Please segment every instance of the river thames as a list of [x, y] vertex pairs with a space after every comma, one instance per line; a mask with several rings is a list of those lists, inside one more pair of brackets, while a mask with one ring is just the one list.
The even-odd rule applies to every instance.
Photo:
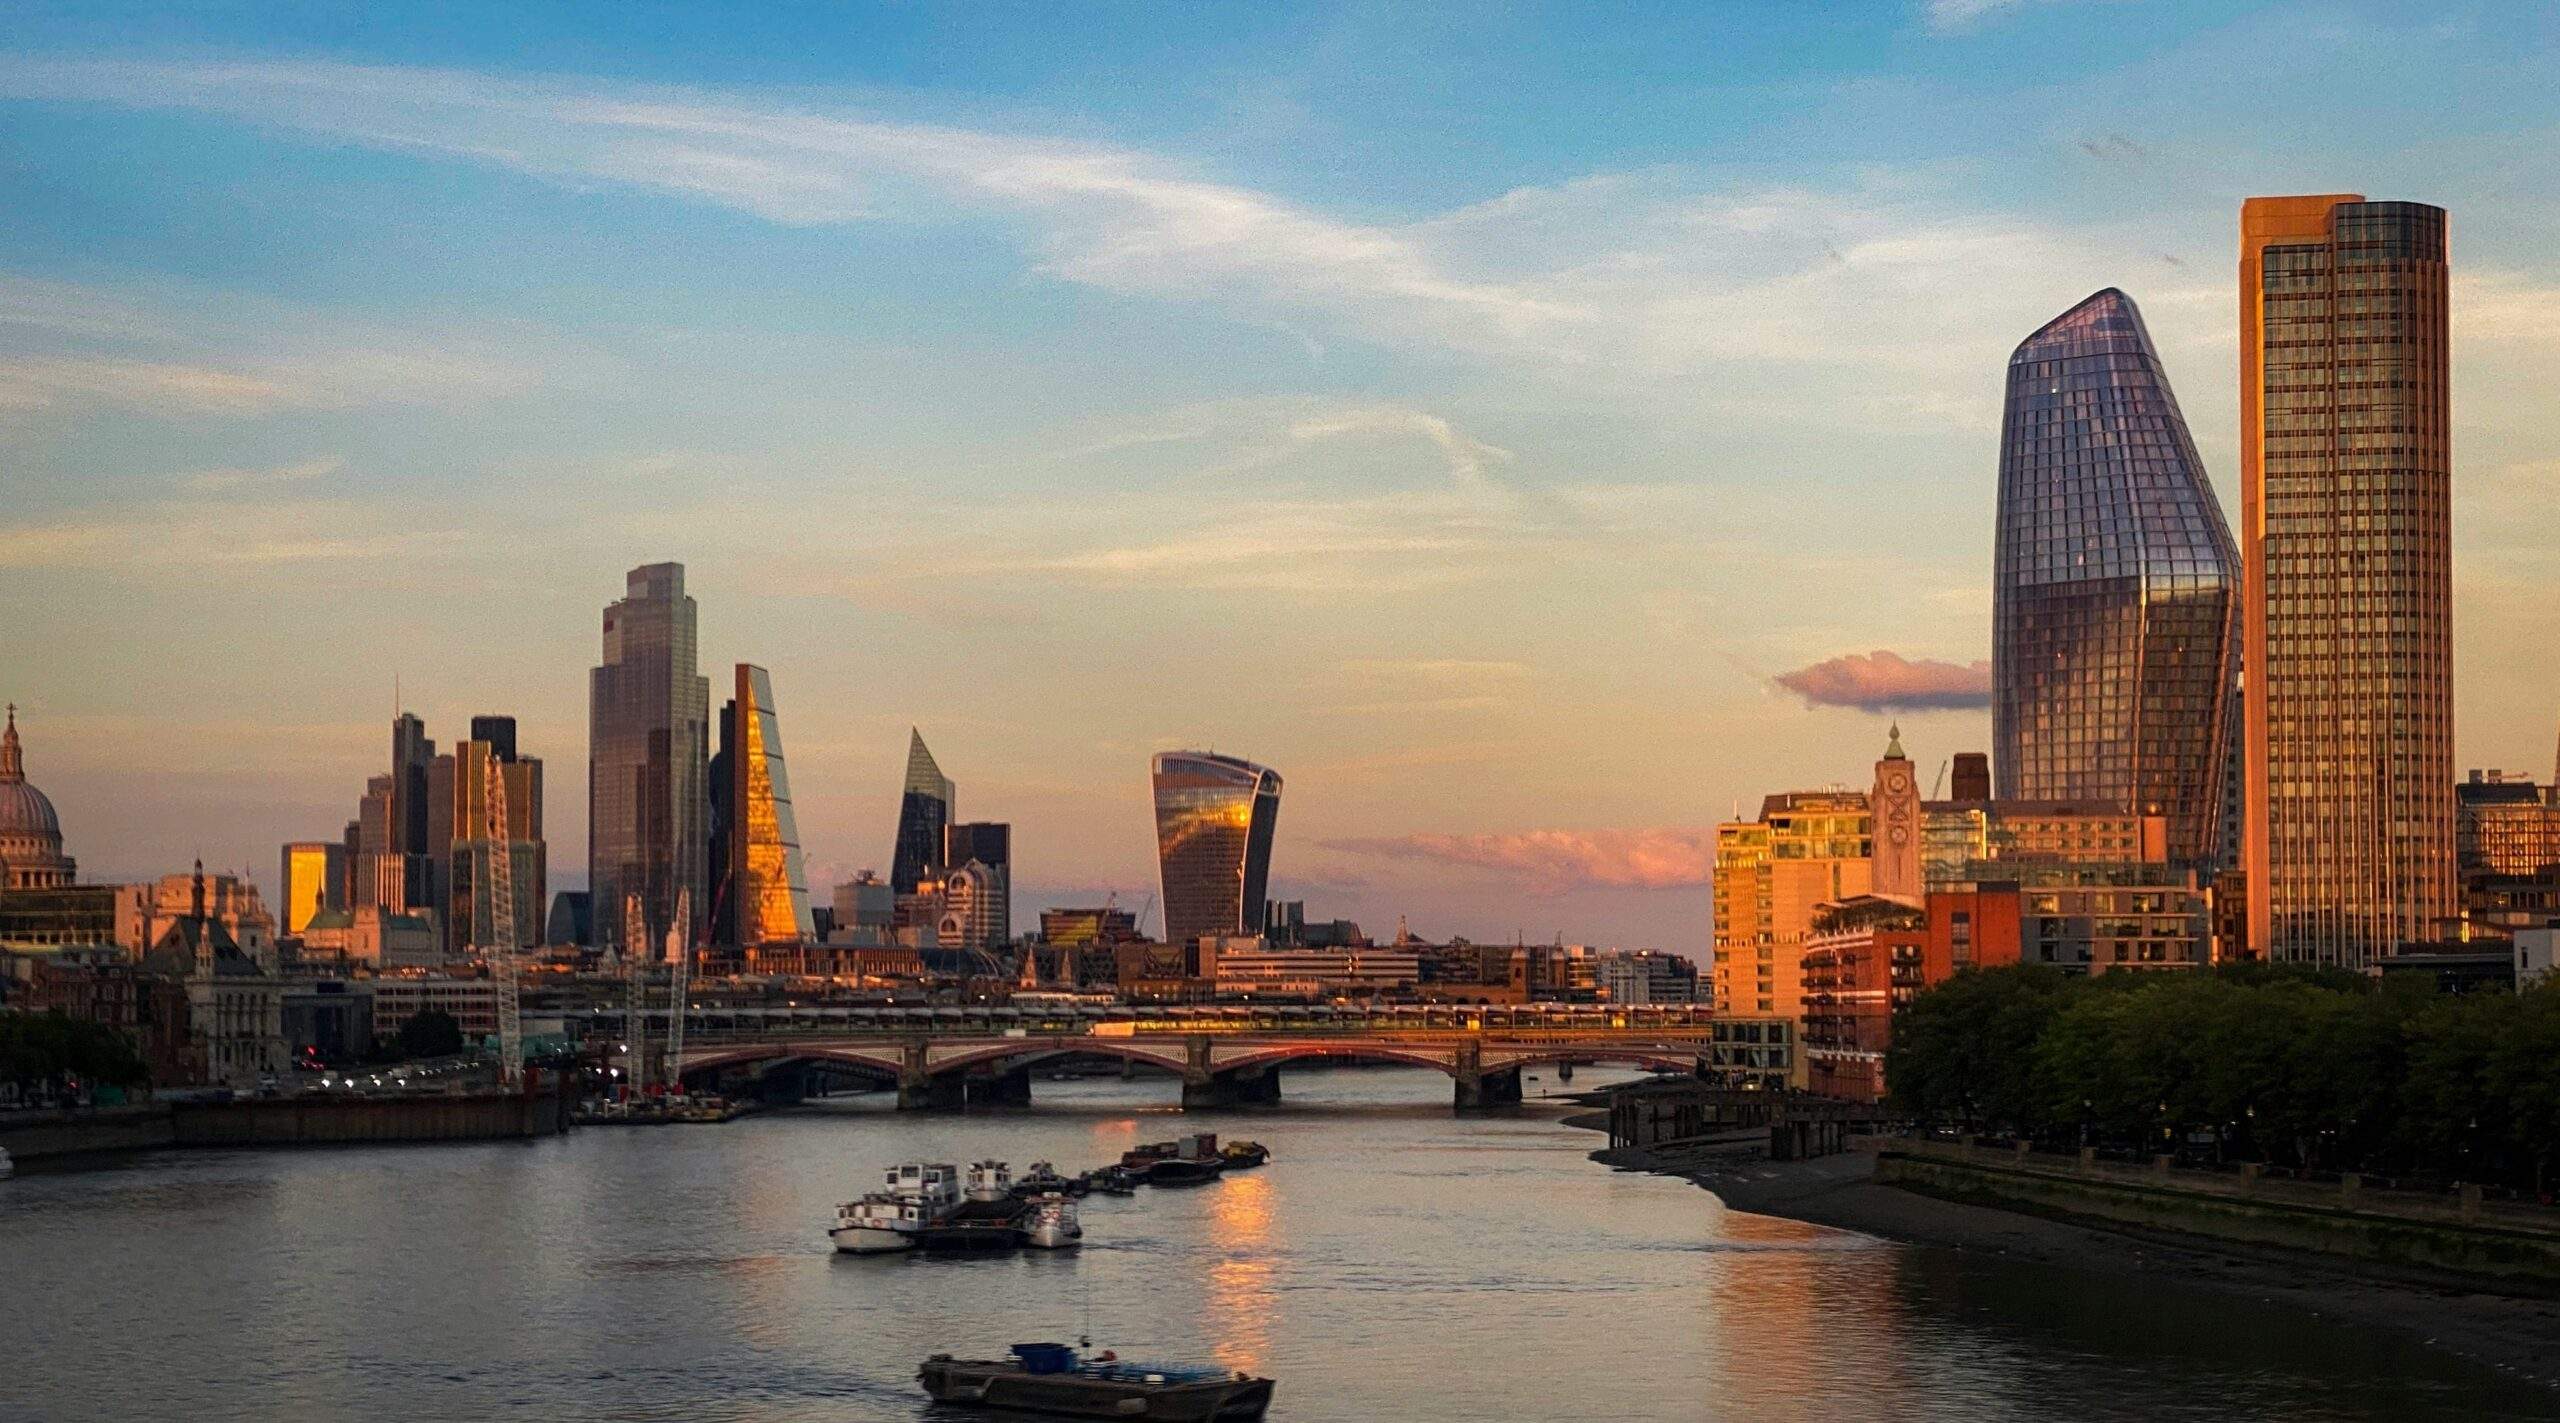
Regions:
[[[97, 1170], [28, 1172], [0, 1187], [0, 1418], [181, 1419], [901, 1420], [969, 1415], [926, 1407], [912, 1374], [923, 1355], [1085, 1333], [1131, 1357], [1214, 1360], [1280, 1380], [1273, 1417], [1317, 1423], [1484, 1419], [2391, 1419], [2549, 1417], [2552, 1397], [2412, 1343], [2217, 1292], [1907, 1247], [1733, 1212], [1685, 1181], [1609, 1171], [1584, 1159], [1601, 1138], [1560, 1124], [1561, 1103], [1460, 1119], [1438, 1073], [1384, 1069], [1291, 1073], [1281, 1107], [1183, 1115], [1171, 1081], [1038, 1082], [1034, 1108], [984, 1115], [897, 1115], [876, 1095], [706, 1127], [592, 1129], [534, 1144], [155, 1154]], [[959, 1260], [838, 1257], [823, 1234], [833, 1209], [902, 1158], [1049, 1160], [1072, 1172], [1189, 1128], [1263, 1140], [1274, 1164], [1197, 1189], [1087, 1200], [1082, 1251]]]

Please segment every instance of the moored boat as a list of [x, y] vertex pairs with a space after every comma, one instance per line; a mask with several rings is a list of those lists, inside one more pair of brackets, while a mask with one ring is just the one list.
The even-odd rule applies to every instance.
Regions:
[[1065, 1344], [1016, 1344], [1007, 1360], [963, 1360], [937, 1353], [919, 1366], [918, 1381], [935, 1401], [1073, 1417], [1132, 1418], [1197, 1423], [1260, 1419], [1266, 1415], [1275, 1387], [1274, 1381], [1224, 1369], [1126, 1364], [1106, 1354], [1087, 1359]]
[[1265, 1165], [1269, 1158], [1269, 1151], [1257, 1141], [1232, 1141], [1221, 1146], [1219, 1155], [1227, 1169], [1249, 1169]]
[[1051, 1192], [1032, 1198], [1019, 1225], [1024, 1244], [1040, 1249], [1064, 1249], [1080, 1246], [1082, 1236], [1077, 1205], [1072, 1199], [1062, 1194]]
[[887, 1169], [884, 1178], [885, 1189], [839, 1206], [835, 1223], [828, 1232], [838, 1252], [868, 1254], [907, 1250], [923, 1243], [927, 1232], [951, 1217], [962, 1205], [958, 1173], [951, 1164], [914, 1162]]
[[1216, 1178], [1225, 1168], [1215, 1133], [1194, 1133], [1171, 1142], [1148, 1144], [1124, 1154], [1122, 1165], [1146, 1184], [1164, 1186], [1200, 1184]]
[[1008, 1163], [991, 1159], [974, 1162], [970, 1167], [965, 1192], [968, 1201], [981, 1203], [998, 1203], [1008, 1201], [1013, 1197], [1012, 1180]]
[[1051, 1192], [1079, 1197], [1091, 1189], [1089, 1182], [1082, 1177], [1068, 1177], [1058, 1173], [1052, 1162], [1040, 1161], [1032, 1164], [1028, 1171], [1013, 1181], [1012, 1190], [1017, 1197], [1028, 1198]]

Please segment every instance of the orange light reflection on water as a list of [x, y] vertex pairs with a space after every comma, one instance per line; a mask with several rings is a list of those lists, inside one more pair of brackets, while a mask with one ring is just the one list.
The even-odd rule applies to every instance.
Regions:
[[1206, 1317], [1216, 1359], [1228, 1368], [1260, 1373], [1269, 1348], [1268, 1326], [1278, 1268], [1269, 1250], [1273, 1220], [1274, 1187], [1269, 1177], [1256, 1173], [1229, 1173], [1211, 1186], [1210, 1241], [1225, 1257], [1207, 1270]]

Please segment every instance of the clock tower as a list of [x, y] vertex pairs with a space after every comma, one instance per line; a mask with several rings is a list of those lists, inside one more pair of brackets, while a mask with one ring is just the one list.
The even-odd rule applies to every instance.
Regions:
[[1875, 780], [1870, 796], [1872, 823], [1872, 894], [1917, 905], [1926, 897], [1921, 855], [1921, 802], [1912, 763], [1900, 745], [1898, 724], [1892, 728], [1884, 757], [1875, 764]]

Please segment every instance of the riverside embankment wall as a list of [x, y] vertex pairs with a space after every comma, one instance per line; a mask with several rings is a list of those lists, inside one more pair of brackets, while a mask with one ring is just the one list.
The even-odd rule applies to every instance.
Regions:
[[98, 1109], [0, 1114], [0, 1145], [18, 1162], [170, 1147], [240, 1147], [522, 1139], [559, 1134], [571, 1125], [568, 1100], [554, 1093], [484, 1094], [408, 1097], [301, 1096], [223, 1101], [177, 1101]]
[[2369, 1190], [2353, 1175], [2334, 1185], [2265, 1178], [2249, 1168], [2235, 1174], [2174, 1169], [2163, 1160], [2147, 1167], [1952, 1143], [1883, 1139], [1873, 1142], [1876, 1181], [1966, 1203], [2101, 1220], [2240, 1243], [2314, 1251], [2377, 1263], [2499, 1278], [2541, 1289], [2560, 1289], [2560, 1209], [2483, 1200], [2476, 1186], [2449, 1198]]

